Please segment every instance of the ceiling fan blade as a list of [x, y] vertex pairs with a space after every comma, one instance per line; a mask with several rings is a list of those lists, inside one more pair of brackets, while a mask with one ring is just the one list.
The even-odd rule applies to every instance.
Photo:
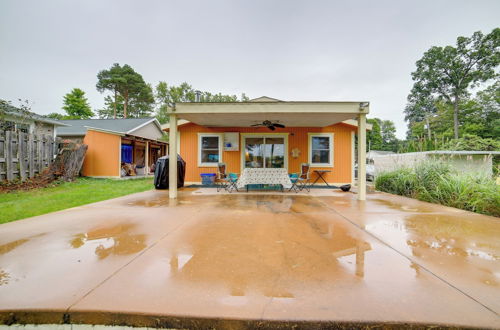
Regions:
[[254, 127], [257, 126], [262, 126], [262, 124], [254, 124], [250, 126]]
[[285, 125], [284, 125], [277, 123], [273, 123], [273, 126], [280, 128], [285, 128]]
[[276, 128], [272, 125], [268, 126], [267, 126], [270, 130], [274, 131]]

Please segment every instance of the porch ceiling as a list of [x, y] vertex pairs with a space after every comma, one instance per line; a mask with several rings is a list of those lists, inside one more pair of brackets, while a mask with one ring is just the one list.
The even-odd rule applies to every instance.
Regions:
[[213, 127], [248, 127], [254, 124], [261, 123], [266, 120], [274, 122], [278, 122], [288, 127], [323, 127], [335, 124], [350, 119], [357, 119], [358, 115], [362, 113], [368, 113], [368, 104], [362, 105], [366, 102], [239, 102], [237, 103], [180, 103], [176, 105], [175, 112], [179, 119], [184, 119], [199, 125]]
[[184, 119], [202, 126], [213, 127], [248, 127], [254, 124], [259, 124], [266, 120], [280, 123], [288, 127], [324, 127], [350, 119], [357, 118], [352, 114], [335, 114], [313, 113], [265, 113], [243, 114], [228, 113], [220, 114], [199, 114], [180, 114], [179, 118]]

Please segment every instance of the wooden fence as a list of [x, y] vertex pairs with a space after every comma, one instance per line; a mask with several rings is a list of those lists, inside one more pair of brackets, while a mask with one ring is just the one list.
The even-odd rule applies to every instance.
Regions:
[[52, 136], [36, 135], [20, 132], [0, 131], [0, 181], [5, 180], [10, 181], [18, 179], [25, 180], [28, 178], [33, 178], [36, 174], [40, 173], [53, 162], [54, 158], [57, 153], [57, 145]]

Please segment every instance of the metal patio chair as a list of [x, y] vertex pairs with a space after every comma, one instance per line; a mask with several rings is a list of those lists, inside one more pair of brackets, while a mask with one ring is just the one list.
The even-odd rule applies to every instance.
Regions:
[[309, 193], [310, 191], [310, 164], [308, 163], [301, 163], [300, 167], [301, 169], [300, 175], [298, 177], [295, 184], [298, 191], [303, 191], [301, 190], [306, 189]]
[[238, 175], [239, 174], [233, 173], [229, 173], [228, 176], [228, 183], [226, 187], [226, 189], [229, 193], [230, 192], [234, 189], [234, 190], [238, 191], [237, 187]]
[[217, 193], [218, 192], [222, 189], [226, 189], [226, 191], [229, 184], [229, 180], [228, 176], [226, 172], [226, 164], [221, 162], [222, 163], [218, 163], [218, 170], [216, 178]]

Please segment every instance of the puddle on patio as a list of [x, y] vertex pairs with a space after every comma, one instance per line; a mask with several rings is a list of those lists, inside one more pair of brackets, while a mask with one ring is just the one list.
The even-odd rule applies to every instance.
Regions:
[[69, 242], [73, 249], [78, 249], [86, 245], [90, 246], [100, 260], [104, 259], [111, 255], [118, 255], [116, 256], [128, 255], [140, 252], [146, 247], [146, 234], [133, 234], [136, 224], [126, 223], [116, 225], [107, 227], [97, 227], [90, 230], [88, 232], [75, 235], [73, 239]]
[[500, 239], [500, 223], [497, 219], [461, 212], [461, 214], [437, 213], [391, 215], [393, 216], [372, 216], [366, 226], [366, 230], [374, 234], [389, 244], [415, 258], [420, 262], [431, 268], [435, 272], [447, 272], [451, 274], [461, 274], [466, 278], [488, 287], [500, 287]]
[[0, 245], [0, 255], [2, 255], [10, 252], [20, 246], [21, 246], [30, 241], [34, 238], [40, 237], [44, 235], [45, 235], [45, 233], [41, 233], [41, 234], [31, 236], [26, 238], [20, 239], [7, 243]]
[[[198, 285], [213, 287], [222, 286], [227, 289], [229, 296], [240, 297], [257, 294], [269, 297], [288, 299], [294, 298], [297, 285], [302, 286], [315, 287], [338, 281], [363, 281], [365, 253], [371, 249], [371, 244], [358, 238], [350, 231], [349, 226], [341, 222], [284, 213], [275, 214], [276, 205], [269, 209], [266, 205], [265, 210], [250, 216], [243, 215], [236, 219], [221, 212], [216, 218], [184, 230], [185, 234], [175, 240], [174, 245], [169, 251], [169, 276], [172, 280], [189, 286]], [[231, 298], [224, 298], [226, 303], [241, 303], [241, 299]]]
[[305, 212], [315, 212], [324, 210], [323, 204], [313, 198], [306, 196], [274, 195], [246, 195], [242, 194], [226, 195], [222, 195], [199, 196], [194, 195], [186, 196], [181, 196], [175, 200], [170, 200], [167, 195], [146, 199], [135, 200], [126, 203], [127, 206], [150, 207], [181, 207], [186, 206], [196, 208], [213, 208], [229, 210], [249, 211], [259, 209], [267, 210], [273, 213], [279, 213], [294, 212], [298, 213]]

